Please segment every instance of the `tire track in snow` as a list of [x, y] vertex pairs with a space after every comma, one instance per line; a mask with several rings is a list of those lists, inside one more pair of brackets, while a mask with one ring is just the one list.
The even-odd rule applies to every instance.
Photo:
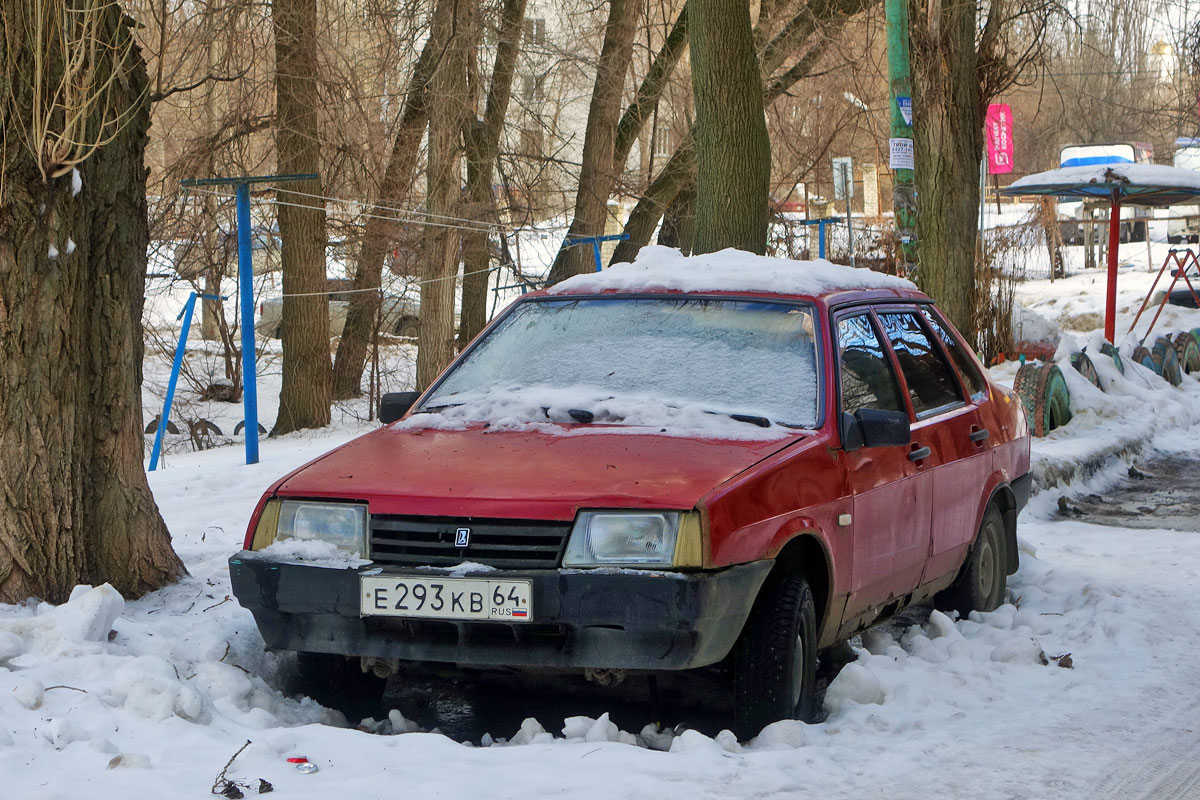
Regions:
[[1095, 800], [1186, 800], [1200, 797], [1200, 702], [1194, 702], [1181, 711], [1172, 715], [1169, 722], [1151, 733], [1148, 739], [1143, 732], [1131, 732], [1137, 739], [1137, 747], [1134, 752], [1113, 762], [1113, 766], [1100, 784]]

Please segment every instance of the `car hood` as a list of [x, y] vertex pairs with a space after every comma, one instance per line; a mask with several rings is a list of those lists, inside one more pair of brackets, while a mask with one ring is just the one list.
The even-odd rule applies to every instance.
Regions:
[[569, 433], [489, 431], [481, 426], [462, 430], [413, 429], [386, 427], [353, 441], [292, 473], [275, 488], [280, 496], [334, 497], [369, 501], [372, 513], [571, 520], [579, 508], [691, 508], [709, 491], [773, 453], [806, 437], [800, 434], [750, 441], [692, 439], [620, 429], [603, 433], [593, 427], [569, 429]]

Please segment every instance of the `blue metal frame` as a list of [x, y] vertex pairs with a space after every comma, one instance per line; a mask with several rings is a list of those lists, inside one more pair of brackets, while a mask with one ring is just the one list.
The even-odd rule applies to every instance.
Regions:
[[621, 241], [630, 239], [628, 233], [619, 234], [588, 237], [568, 234], [563, 244], [563, 248], [574, 246], [581, 244], [591, 244], [593, 248], [594, 258], [596, 267], [595, 272], [602, 272], [601, 243], [609, 241]]
[[[249, 184], [271, 184], [304, 180], [317, 180], [318, 174], [295, 174], [283, 176], [250, 176], [181, 180], [181, 187], [217, 186], [233, 184], [235, 188], [238, 249], [239, 297], [242, 355], [242, 373], [246, 464], [257, 464], [259, 457], [256, 358], [253, 321], [254, 317], [251, 226], [249, 207]], [[195, 298], [194, 292], [186, 312], [188, 320], [185, 324], [185, 336]], [[175, 375], [173, 374], [168, 400], [173, 392]], [[152, 456], [152, 471], [156, 460], [157, 442], [155, 452]], [[177, 352], [177, 369], [183, 344]], [[160, 429], [165, 425], [166, 412], [160, 423]]]
[[838, 217], [830, 217], [826, 218], [811, 220], [803, 220], [804, 225], [818, 225], [818, 257], [823, 259], [826, 258], [826, 226], [842, 222], [844, 218]]
[[196, 301], [198, 297], [205, 300], [223, 300], [224, 298], [212, 295], [202, 295], [192, 292], [177, 318], [183, 320], [179, 341], [174, 357], [163, 408], [158, 424], [150, 462], [149, 471], [156, 471], [175, 390], [180, 372]]
[[243, 398], [246, 465], [259, 463], [256, 359], [254, 336], [254, 310], [252, 276], [252, 250], [250, 229], [251, 225], [249, 210], [249, 186], [247, 182], [238, 182], [236, 186], [236, 194], [240, 319], [242, 355]]

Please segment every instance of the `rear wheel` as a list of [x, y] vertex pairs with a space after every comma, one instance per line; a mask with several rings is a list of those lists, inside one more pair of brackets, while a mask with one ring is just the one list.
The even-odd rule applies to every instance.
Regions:
[[812, 591], [806, 579], [798, 575], [789, 575], [768, 582], [763, 588], [734, 650], [734, 697], [736, 734], [742, 739], [753, 737], [766, 725], [784, 719], [812, 720], [814, 713], [816, 660], [816, 610]]
[[994, 611], [1003, 601], [1006, 588], [1007, 558], [1005, 528], [1002, 515], [994, 505], [989, 505], [974, 544], [954, 583], [935, 598], [935, 606], [943, 610], [956, 610], [963, 618], [972, 611]]

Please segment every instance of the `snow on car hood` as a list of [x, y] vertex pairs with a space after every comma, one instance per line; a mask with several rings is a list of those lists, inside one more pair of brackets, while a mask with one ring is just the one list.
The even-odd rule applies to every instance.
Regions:
[[396, 426], [381, 429], [348, 443], [290, 475], [276, 490], [283, 496], [333, 497], [369, 500], [372, 513], [572, 520], [578, 508], [691, 508], [708, 492], [767, 456], [805, 437], [795, 433], [770, 439], [744, 441], [682, 438], [644, 430], [640, 436], [587, 426], [588, 435], [562, 435], [536, 430], [496, 430], [479, 425], [457, 430]]

